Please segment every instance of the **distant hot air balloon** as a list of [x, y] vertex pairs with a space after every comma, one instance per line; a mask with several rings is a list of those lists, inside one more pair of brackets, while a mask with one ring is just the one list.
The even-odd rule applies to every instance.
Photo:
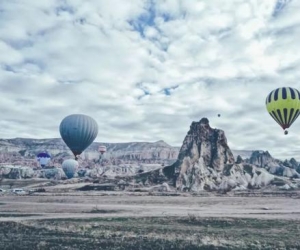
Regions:
[[68, 116], [63, 119], [60, 125], [60, 133], [63, 140], [73, 153], [76, 160], [78, 155], [79, 155], [93, 142], [96, 137], [98, 133], [98, 125], [94, 119], [86, 115], [78, 114], [74, 114]]
[[106, 150], [106, 146], [102, 145], [100, 146], [99, 147], [99, 151], [101, 154], [102, 155], [106, 152], [107, 148]]
[[[297, 89], [289, 87], [281, 87], [283, 88], [278, 88], [270, 92], [266, 99], [266, 106], [267, 110], [273, 119], [285, 130], [290, 127], [300, 114], [300, 93]], [[286, 130], [284, 134], [289, 134]]]
[[46, 165], [47, 165], [51, 158], [50, 154], [49, 154], [45, 152], [42, 152], [37, 155], [37, 160], [40, 164], [43, 169]]
[[219, 117], [222, 115], [218, 114], [218, 118]]
[[78, 167], [78, 163], [77, 161], [72, 159], [67, 159], [69, 160], [65, 160], [62, 164], [62, 168], [66, 175], [69, 179], [74, 177], [74, 175], [76, 172]]

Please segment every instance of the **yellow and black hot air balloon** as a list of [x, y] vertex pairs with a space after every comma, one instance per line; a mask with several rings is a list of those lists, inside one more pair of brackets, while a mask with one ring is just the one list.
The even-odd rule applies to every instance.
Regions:
[[300, 113], [300, 93], [297, 89], [289, 87], [281, 87], [283, 88], [278, 88], [270, 92], [266, 99], [266, 106], [267, 110], [273, 119], [285, 130], [284, 134], [288, 134], [287, 128], [289, 128], [295, 120], [296, 120]]

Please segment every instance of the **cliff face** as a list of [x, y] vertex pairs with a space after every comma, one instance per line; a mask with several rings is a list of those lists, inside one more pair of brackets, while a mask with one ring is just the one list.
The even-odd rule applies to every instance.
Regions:
[[178, 177], [176, 181], [176, 186], [181, 189], [185, 188], [194, 190], [203, 189], [206, 182], [204, 176], [208, 175], [212, 172], [219, 173], [223, 171], [225, 164], [234, 164], [234, 158], [232, 153], [227, 144], [227, 140], [223, 130], [216, 129], [212, 129], [207, 118], [203, 118], [198, 122], [193, 122], [183, 142], [183, 144], [180, 150], [178, 158], [174, 165], [175, 169], [175, 173]]

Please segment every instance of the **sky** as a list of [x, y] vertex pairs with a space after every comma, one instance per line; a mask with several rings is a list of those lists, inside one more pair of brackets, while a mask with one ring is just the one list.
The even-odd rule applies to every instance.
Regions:
[[60, 138], [59, 126], [62, 119], [71, 114], [87, 114], [98, 122], [99, 132], [95, 141], [101, 142], [164, 141], [173, 146], [181, 146], [191, 123], [205, 117], [209, 119], [211, 127], [224, 130], [231, 150], [268, 150], [274, 157], [283, 159], [294, 157], [300, 160], [300, 118], [290, 127], [288, 135], [284, 135], [282, 128], [270, 117], [265, 106], [265, 97], [275, 88], [286, 86], [300, 89], [300, 56], [299, 49], [300, 27], [300, 1], [284, 0], [208, 0], [50, 0], [36, 1], [1, 0], [0, 8], [0, 138]]

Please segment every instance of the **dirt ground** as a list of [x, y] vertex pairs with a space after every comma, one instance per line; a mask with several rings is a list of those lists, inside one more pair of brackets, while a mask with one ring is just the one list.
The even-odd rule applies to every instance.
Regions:
[[[169, 196], [139, 195], [134, 193], [110, 192], [83, 192], [79, 193], [69, 193], [22, 196], [10, 195], [0, 197], [0, 221], [9, 220], [31, 220], [48, 218], [52, 218], [105, 217], [139, 217], [184, 216], [193, 215], [199, 217], [221, 217], [250, 218], [275, 219], [283, 219], [300, 220], [300, 199], [287, 197], [223, 197], [211, 196], [207, 197], [187, 196]], [[31, 215], [27, 217], [1, 217], [1, 213], [12, 213], [16, 214], [21, 213]], [[95, 214], [90, 212], [97, 209], [107, 211], [103, 214]]]
[[212, 193], [204, 193], [197, 196], [189, 194], [110, 192], [84, 192], [76, 191], [62, 192], [53, 189], [49, 192], [20, 196], [8, 194], [0, 196], [0, 249], [156, 249], [296, 249], [300, 249], [300, 193], [272, 193], [260, 196], [257, 192], [250, 195], [241, 194], [220, 196]]

